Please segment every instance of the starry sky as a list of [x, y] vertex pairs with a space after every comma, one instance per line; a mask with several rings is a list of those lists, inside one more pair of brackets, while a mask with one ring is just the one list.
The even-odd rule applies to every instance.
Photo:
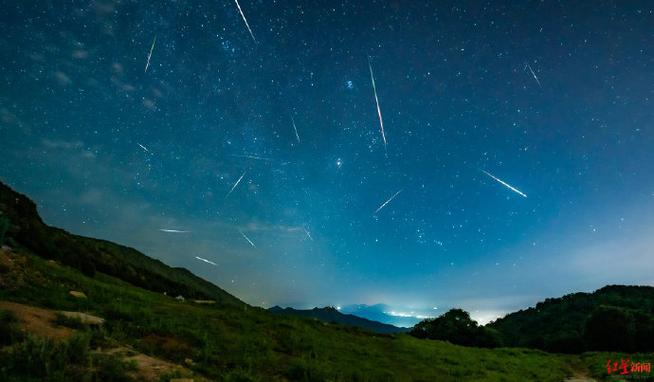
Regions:
[[[568, 292], [591, 291], [610, 283], [654, 285], [654, 4], [649, 1], [436, 1], [239, 1], [243, 17], [234, 1], [4, 1], [0, 18], [0, 139], [2, 150], [0, 180], [35, 199], [46, 222], [73, 232], [130, 245], [171, 265], [186, 267], [249, 303], [261, 306], [344, 306], [382, 304], [391, 316], [434, 316], [451, 307], [463, 307], [481, 322]], [[371, 75], [374, 79], [384, 131], [382, 135]]]

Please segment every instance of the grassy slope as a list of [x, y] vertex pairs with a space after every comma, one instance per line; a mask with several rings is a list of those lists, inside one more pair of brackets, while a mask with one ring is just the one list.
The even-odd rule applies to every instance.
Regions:
[[[377, 335], [353, 329], [300, 318], [275, 316], [261, 309], [230, 304], [196, 305], [132, 286], [107, 275], [98, 274], [93, 278], [86, 277], [77, 270], [38, 258], [24, 248], [15, 250], [12, 271], [3, 273], [3, 283], [12, 287], [0, 289], [0, 298], [58, 309], [87, 311], [108, 319], [103, 334], [105, 342], [131, 345], [142, 352], [180, 363], [188, 358], [193, 360], [193, 370], [210, 378], [218, 380], [238, 375], [256, 380], [360, 380], [381, 381], [385, 380], [492, 381], [561, 381], [570, 371], [570, 358], [525, 349], [502, 349], [490, 350], [461, 347], [438, 341], [418, 340], [406, 335]], [[80, 300], [68, 295], [70, 289], [85, 291], [89, 299]]]

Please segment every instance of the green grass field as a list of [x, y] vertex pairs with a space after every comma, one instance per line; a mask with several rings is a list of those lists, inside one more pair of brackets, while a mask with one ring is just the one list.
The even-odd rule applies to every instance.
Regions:
[[[98, 273], [91, 279], [76, 270], [35, 256], [22, 249], [15, 249], [10, 255], [12, 264], [9, 270], [4, 270], [0, 299], [54, 309], [88, 312], [107, 319], [101, 330], [78, 328], [73, 341], [79, 341], [78, 336], [86, 336], [88, 349], [127, 345], [143, 353], [184, 365], [198, 375], [214, 380], [267, 381], [276, 380], [326, 381], [561, 381], [573, 373], [573, 366], [580, 361], [576, 357], [550, 354], [538, 351], [514, 348], [492, 350], [462, 347], [439, 341], [419, 340], [407, 335], [380, 335], [308, 319], [274, 316], [259, 308], [237, 307], [231, 304], [200, 305], [134, 287], [120, 280]], [[95, 368], [93, 357], [77, 357], [77, 373], [52, 370], [51, 380], [87, 380], [79, 373], [79, 369]], [[27, 376], [37, 367], [3, 366], [4, 378]], [[125, 379], [128, 366], [115, 361], [112, 366], [116, 374]], [[81, 299], [69, 295], [70, 290], [83, 291], [89, 298]], [[12, 347], [19, 347], [24, 338], [2, 352], [5, 362]], [[51, 365], [74, 365], [58, 360]]]

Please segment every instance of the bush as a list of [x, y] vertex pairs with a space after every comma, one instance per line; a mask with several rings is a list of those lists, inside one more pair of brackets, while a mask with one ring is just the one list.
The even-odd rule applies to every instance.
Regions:
[[136, 367], [113, 355], [99, 354], [90, 353], [90, 347], [91, 333], [83, 332], [72, 337], [66, 341], [55, 341], [38, 337], [28, 336], [22, 341], [14, 344], [5, 354], [0, 363], [2, 367], [0, 374], [0, 380], [32, 380], [57, 382], [80, 381], [94, 381], [123, 382], [132, 380], [127, 373]]
[[245, 370], [240, 369], [236, 369], [230, 371], [224, 375], [222, 380], [225, 382], [253, 382], [260, 381], [260, 379]]
[[11, 374], [53, 381], [64, 381], [71, 377], [69, 362], [69, 356], [73, 356], [78, 363], [81, 357], [85, 361], [88, 354], [88, 341], [85, 348], [79, 339], [75, 339], [70, 352], [68, 348], [68, 343], [56, 342], [46, 339], [30, 336], [28, 336], [25, 340], [14, 345], [8, 353], [5, 362], [5, 368]]
[[93, 380], [111, 382], [128, 382], [133, 380], [127, 373], [136, 369], [136, 365], [133, 363], [129, 363], [114, 355], [102, 354], [97, 354], [92, 357], [93, 369]]
[[74, 329], [81, 329], [89, 327], [83, 323], [80, 318], [72, 317], [67, 316], [61, 313], [57, 312], [55, 318], [54, 323], [58, 325]]
[[22, 337], [22, 333], [19, 330], [17, 326], [17, 321], [10, 311], [0, 310], [0, 347], [2, 346], [9, 345], [18, 340]]
[[584, 341], [579, 333], [572, 331], [564, 332], [558, 333], [544, 341], [544, 348], [550, 352], [572, 354], [578, 354], [583, 352], [585, 347]]
[[295, 358], [291, 360], [287, 376], [290, 380], [297, 381], [323, 381], [330, 380], [328, 372], [317, 364], [309, 360], [302, 358]]

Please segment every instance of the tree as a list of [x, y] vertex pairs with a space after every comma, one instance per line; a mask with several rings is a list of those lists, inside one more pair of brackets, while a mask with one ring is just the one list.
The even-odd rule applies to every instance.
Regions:
[[478, 325], [476, 321], [472, 320], [466, 311], [459, 309], [452, 309], [438, 318], [424, 320], [417, 324], [412, 330], [410, 334], [416, 337], [449, 341], [452, 343], [467, 346], [490, 347], [495, 347], [500, 345], [500, 337], [499, 332]]
[[624, 310], [613, 307], [600, 307], [592, 313], [586, 322], [584, 336], [589, 350], [600, 351], [621, 351], [628, 352], [632, 350], [632, 334], [630, 328], [628, 315]]

